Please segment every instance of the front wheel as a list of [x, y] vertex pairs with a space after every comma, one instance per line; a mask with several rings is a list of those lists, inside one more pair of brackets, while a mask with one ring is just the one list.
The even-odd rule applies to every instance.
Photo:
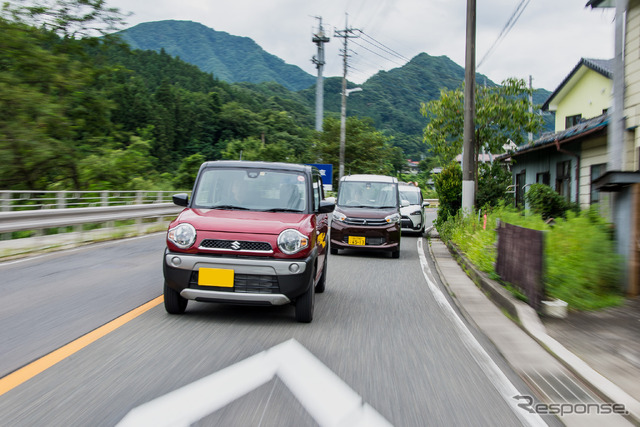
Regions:
[[188, 300], [180, 296], [180, 294], [176, 291], [167, 285], [165, 280], [164, 287], [164, 303], [165, 309], [168, 313], [173, 314], [181, 314], [185, 312], [187, 306]]
[[327, 267], [327, 256], [325, 255], [324, 263], [323, 264], [322, 275], [319, 281], [316, 285], [315, 288], [315, 292], [318, 293], [323, 293], [325, 290], [326, 283]]
[[298, 297], [295, 302], [295, 315], [296, 321], [303, 323], [309, 323], [313, 320], [314, 305], [315, 295], [314, 278], [315, 274], [312, 274], [310, 280], [311, 282], [308, 287], [307, 291]]
[[400, 251], [398, 250], [396, 251], [391, 252], [391, 257], [395, 259], [398, 259], [400, 254]]

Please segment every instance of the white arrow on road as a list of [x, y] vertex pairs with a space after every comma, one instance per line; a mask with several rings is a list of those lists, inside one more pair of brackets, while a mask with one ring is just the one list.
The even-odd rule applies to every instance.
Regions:
[[290, 389], [292, 393], [320, 426], [390, 426], [390, 423], [369, 405], [365, 403], [359, 395], [296, 340], [291, 339], [206, 377], [144, 404], [130, 411], [119, 423], [118, 427], [137, 427], [142, 425], [165, 426], [188, 426], [225, 406], [231, 402], [277, 377]]

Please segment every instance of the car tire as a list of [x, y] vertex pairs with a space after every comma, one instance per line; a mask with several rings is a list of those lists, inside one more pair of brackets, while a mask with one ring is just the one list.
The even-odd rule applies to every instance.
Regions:
[[187, 306], [188, 300], [180, 296], [180, 294], [176, 291], [167, 285], [165, 280], [164, 287], [164, 302], [165, 310], [170, 314], [181, 314], [185, 312]]
[[313, 318], [314, 307], [315, 297], [315, 289], [313, 281], [315, 274], [311, 274], [311, 282], [306, 292], [305, 292], [296, 299], [295, 304], [295, 318], [297, 322], [304, 323], [310, 323]]
[[322, 275], [319, 281], [316, 285], [315, 288], [315, 292], [318, 293], [323, 293], [325, 290], [326, 281], [327, 269], [327, 257], [325, 256], [322, 272]]
[[395, 259], [398, 259], [400, 254], [400, 251], [398, 250], [396, 251], [391, 252], [391, 257]]
[[332, 245], [330, 245], [330, 254], [333, 255], [337, 255], [338, 253], [338, 249], [336, 248]]

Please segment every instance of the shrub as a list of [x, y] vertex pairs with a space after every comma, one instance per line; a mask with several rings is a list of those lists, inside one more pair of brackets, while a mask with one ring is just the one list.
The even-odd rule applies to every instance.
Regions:
[[545, 220], [552, 218], [566, 218], [566, 213], [570, 206], [565, 199], [556, 192], [549, 186], [542, 184], [533, 184], [525, 194], [525, 199], [532, 213], [539, 215]]
[[567, 302], [572, 309], [581, 310], [593, 310], [620, 304], [622, 300], [620, 289], [622, 274], [622, 259], [616, 253], [609, 226], [597, 213], [595, 209], [582, 211], [579, 215], [569, 211], [566, 220], [560, 218], [553, 227], [545, 223], [540, 215], [524, 215], [511, 207], [499, 206], [487, 212], [487, 220], [485, 229], [483, 216], [459, 214], [451, 217], [439, 229], [441, 237], [456, 244], [469, 260], [482, 271], [491, 276], [495, 275], [496, 243], [496, 223], [498, 219], [504, 222], [536, 230], [546, 230], [545, 247], [545, 273], [543, 278], [546, 296], [561, 299]]
[[456, 163], [453, 163], [443, 169], [441, 173], [437, 175], [434, 181], [436, 191], [438, 195], [439, 205], [437, 216], [436, 225], [438, 229], [446, 222], [449, 217], [456, 215], [462, 204], [462, 171], [460, 165]]
[[[505, 201], [507, 197], [507, 187], [511, 184], [512, 180], [511, 174], [503, 163], [496, 161], [492, 163], [482, 163], [479, 165], [478, 182], [478, 189], [476, 197], [476, 206], [480, 207], [497, 206]], [[511, 196], [508, 200], [514, 200]]]

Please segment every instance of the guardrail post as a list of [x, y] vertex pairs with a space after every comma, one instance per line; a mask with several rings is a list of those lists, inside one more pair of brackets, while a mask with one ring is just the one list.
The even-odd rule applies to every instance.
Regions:
[[9, 192], [2, 192], [0, 195], [0, 210], [3, 211], [10, 211], [11, 209], [10, 203], [11, 197], [11, 193]]
[[62, 209], [66, 208], [66, 191], [59, 191], [57, 195], [57, 204], [56, 208], [58, 209]]

